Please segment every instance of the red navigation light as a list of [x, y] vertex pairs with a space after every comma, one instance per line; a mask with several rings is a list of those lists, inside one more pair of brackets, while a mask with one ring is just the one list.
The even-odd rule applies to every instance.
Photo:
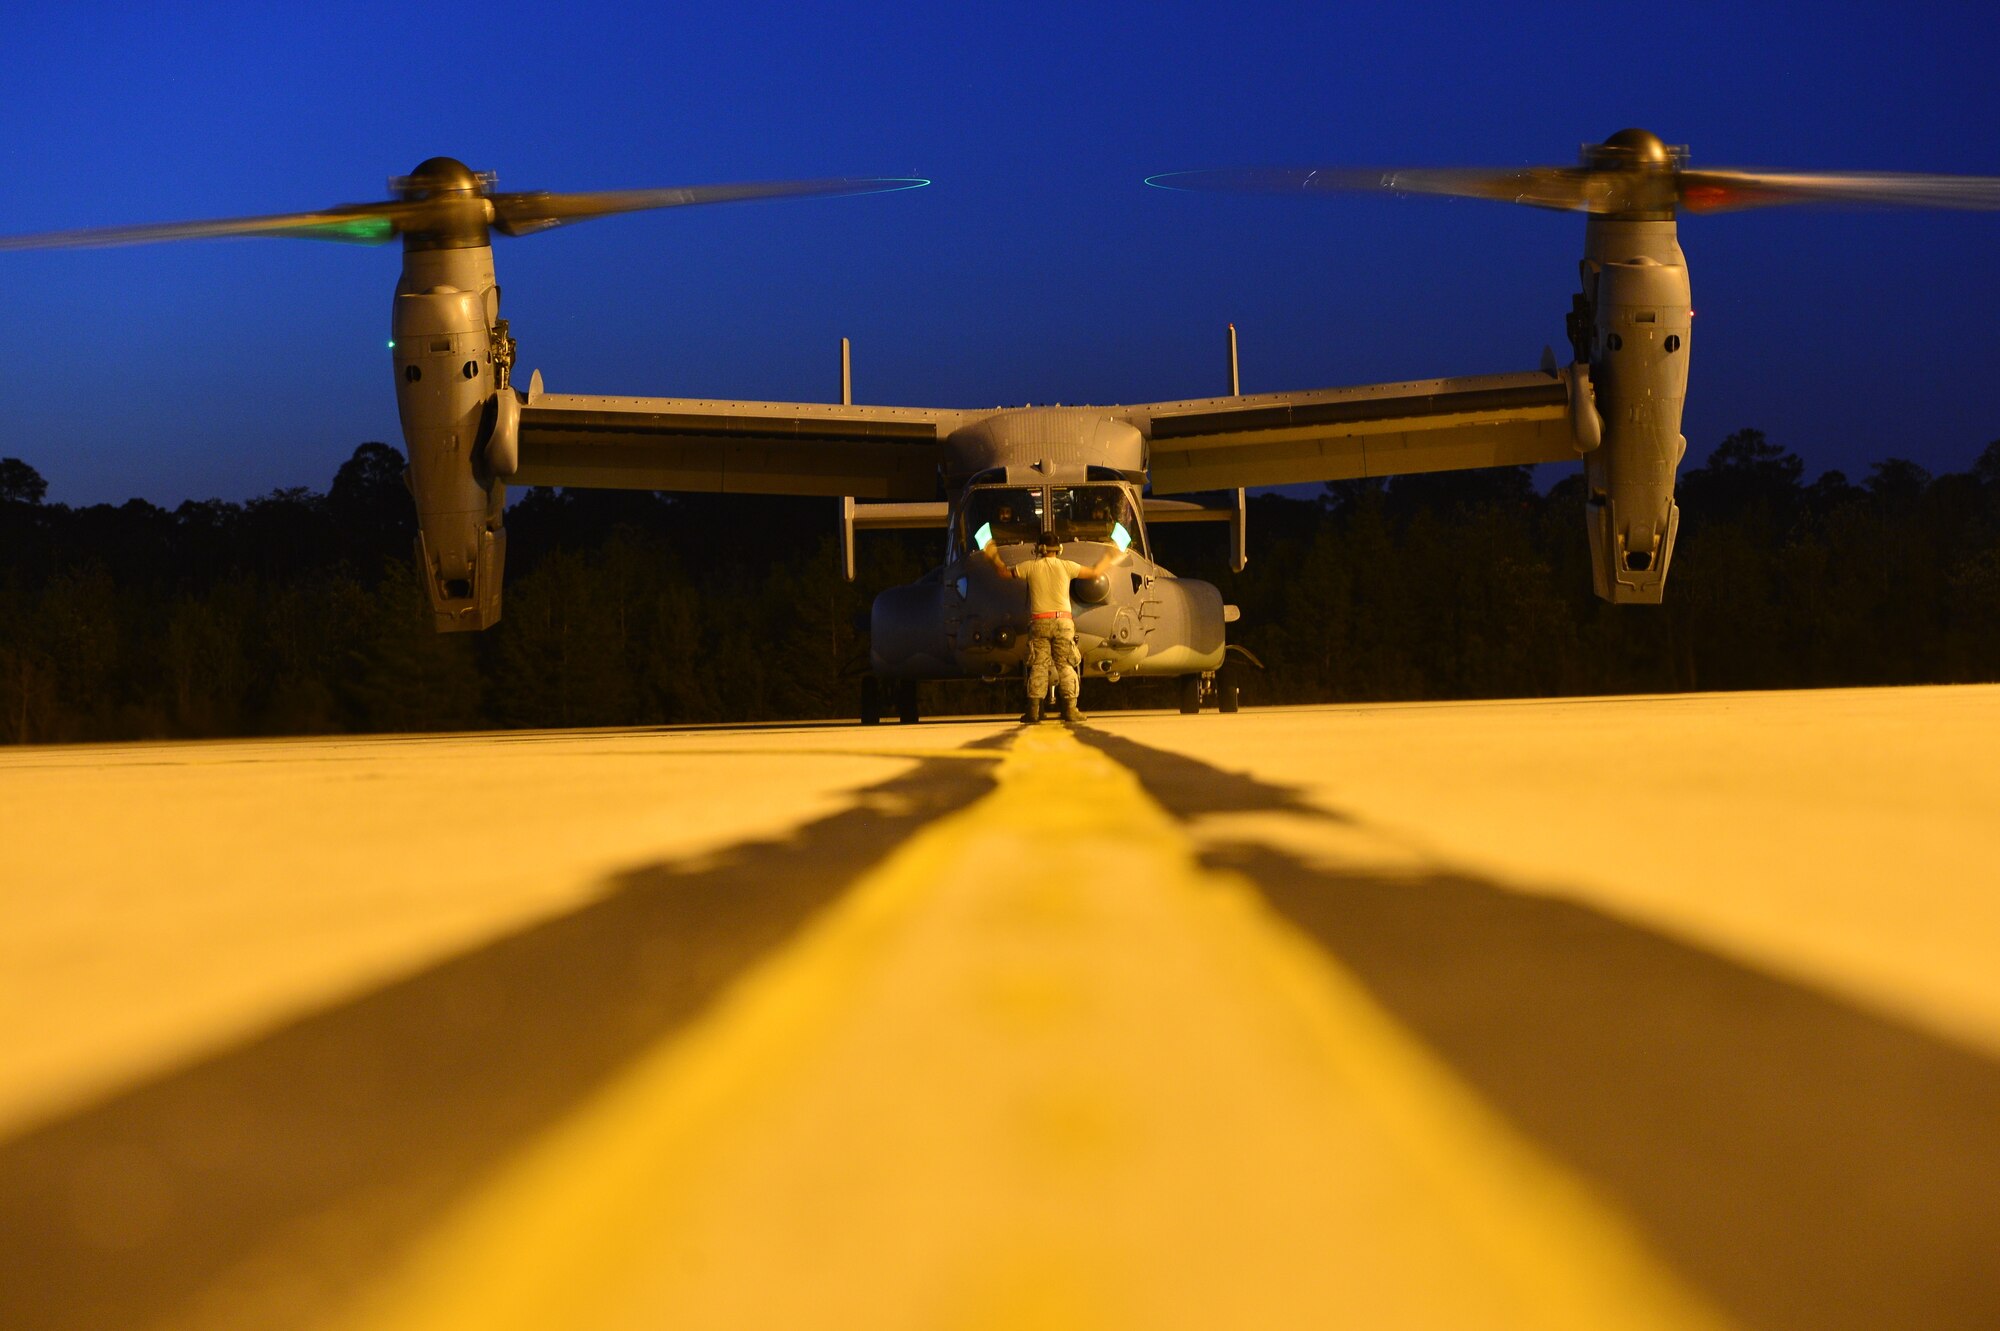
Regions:
[[1728, 205], [1733, 192], [1726, 188], [1713, 185], [1691, 185], [1683, 188], [1680, 201], [1683, 207], [1696, 212], [1719, 208]]

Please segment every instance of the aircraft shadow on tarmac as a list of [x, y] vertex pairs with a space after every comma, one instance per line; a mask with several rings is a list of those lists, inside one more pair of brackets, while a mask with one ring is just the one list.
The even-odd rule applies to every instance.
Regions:
[[856, 803], [781, 838], [619, 874], [593, 903], [281, 1028], [0, 1144], [0, 1247], [11, 1269], [0, 1283], [0, 1326], [10, 1331], [228, 1325], [297, 1328], [323, 1316], [513, 1148], [556, 1120], [630, 1060], [686, 1022], [732, 979], [923, 826], [972, 802], [992, 788], [991, 763], [967, 760], [962, 750], [857, 793]]
[[[1977, 1052], [1584, 905], [1463, 875], [1379, 876], [1327, 871], [1257, 843], [1212, 848], [1205, 862], [1248, 878], [1280, 913], [1317, 941], [1509, 1120], [1618, 1204], [1685, 1277], [1748, 1327], [2000, 1327], [2000, 1066]], [[1288, 790], [1098, 731], [1084, 737], [1137, 773], [1149, 792], [1179, 819], [1257, 810], [1325, 817]]]
[[[0, 1327], [37, 1329], [215, 1323], [298, 1327], [336, 1304], [498, 1162], [699, 1011], [726, 985], [916, 831], [991, 790], [991, 766], [958, 750], [856, 794], [856, 803], [780, 839], [624, 873], [593, 903], [246, 1042], [0, 1144], [0, 1245], [13, 1271], [0, 1285]], [[1324, 870], [1256, 843], [1211, 848], [1208, 863], [1247, 876], [1282, 915], [1321, 944], [1497, 1111], [1619, 1206], [1685, 1278], [1749, 1327], [2000, 1326], [2000, 1065], [1957, 1045], [1582, 905], [1466, 876], [1381, 877]], [[1176, 818], [1256, 811], [1341, 821], [1287, 790], [1086, 727], [1077, 733], [1128, 767]], [[1012, 731], [967, 747], [999, 753]]]

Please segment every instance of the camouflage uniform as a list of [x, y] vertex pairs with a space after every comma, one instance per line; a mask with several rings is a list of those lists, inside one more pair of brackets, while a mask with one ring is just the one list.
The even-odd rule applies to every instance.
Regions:
[[1050, 670], [1053, 665], [1058, 696], [1066, 708], [1075, 706], [1078, 695], [1081, 653], [1076, 641], [1069, 592], [1070, 581], [1084, 571], [1078, 564], [1055, 555], [1046, 555], [1021, 563], [1013, 574], [1030, 584], [1028, 600], [1031, 614], [1027, 659], [1026, 692], [1031, 705], [1047, 696]]
[[1072, 618], [1060, 618], [1033, 620], [1030, 629], [1027, 658], [1026, 694], [1031, 703], [1047, 697], [1050, 671], [1053, 665], [1058, 696], [1065, 704], [1074, 704], [1078, 697], [1079, 684], [1078, 667], [1082, 660]]

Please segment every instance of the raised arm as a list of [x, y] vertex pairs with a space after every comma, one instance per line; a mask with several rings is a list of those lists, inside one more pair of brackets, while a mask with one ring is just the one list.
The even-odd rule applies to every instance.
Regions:
[[1119, 563], [1124, 561], [1129, 555], [1129, 550], [1119, 550], [1114, 548], [1106, 552], [1097, 563], [1087, 568], [1082, 568], [1076, 576], [1080, 579], [1093, 579], [1103, 576]]

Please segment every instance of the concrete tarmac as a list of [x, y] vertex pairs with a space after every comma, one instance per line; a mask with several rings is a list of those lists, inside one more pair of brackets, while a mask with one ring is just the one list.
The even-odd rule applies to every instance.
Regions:
[[2000, 688], [1965, 688], [1288, 709], [1196, 716], [1103, 713], [1077, 732], [984, 719], [873, 728], [808, 726], [23, 749], [0, 758], [0, 1325], [11, 1327], [1211, 1327], [1230, 1324], [1443, 1327], [1992, 1327], [2000, 1308]]

